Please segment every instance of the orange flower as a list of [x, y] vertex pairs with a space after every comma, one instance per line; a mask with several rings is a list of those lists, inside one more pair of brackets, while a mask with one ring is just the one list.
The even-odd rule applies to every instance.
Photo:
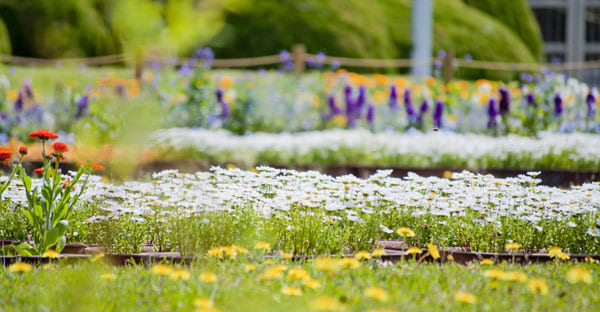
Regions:
[[19, 154], [23, 155], [24, 157], [28, 152], [28, 148], [26, 146], [23, 146], [19, 147]]
[[52, 147], [55, 153], [62, 154], [68, 151], [69, 150], [67, 145], [65, 143], [61, 142], [57, 142], [53, 143]]
[[42, 140], [55, 139], [57, 139], [59, 136], [55, 133], [49, 130], [45, 129], [40, 129], [34, 131], [29, 134], [30, 138], [38, 138]]
[[94, 169], [98, 171], [103, 171], [106, 169], [101, 165], [100, 164], [93, 162], [91, 162], [90, 166]]
[[0, 160], [1, 162], [5, 162], [10, 159], [12, 158], [12, 151], [11, 151], [8, 149], [4, 148], [0, 148]]
[[43, 170], [42, 168], [38, 168], [34, 170], [34, 173], [38, 175], [42, 175]]

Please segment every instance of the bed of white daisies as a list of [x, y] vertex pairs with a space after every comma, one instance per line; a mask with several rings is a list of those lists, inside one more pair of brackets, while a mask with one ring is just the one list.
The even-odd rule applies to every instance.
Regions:
[[512, 135], [497, 137], [475, 134], [461, 134], [445, 131], [422, 133], [417, 131], [409, 133], [389, 132], [378, 132], [374, 133], [364, 129], [315, 131], [296, 133], [257, 133], [239, 136], [223, 130], [214, 130], [178, 128], [155, 131], [150, 137], [151, 150], [161, 150], [160, 159], [188, 159], [205, 160], [215, 163], [235, 163], [249, 168], [258, 164], [297, 165], [370, 165], [380, 167], [403, 167], [490, 168], [553, 169], [600, 170], [600, 136], [592, 134], [544, 132], [537, 138], [523, 137]]

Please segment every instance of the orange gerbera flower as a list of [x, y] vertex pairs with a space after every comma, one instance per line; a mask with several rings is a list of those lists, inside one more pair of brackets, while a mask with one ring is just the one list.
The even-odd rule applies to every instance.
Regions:
[[45, 129], [39, 129], [34, 131], [29, 134], [30, 138], [38, 138], [42, 140], [53, 139], [57, 139], [59, 136], [55, 133], [49, 130]]
[[67, 145], [65, 143], [61, 142], [56, 142], [52, 144], [52, 147], [55, 153], [57, 153], [61, 154], [66, 152], [69, 150]]
[[23, 146], [19, 147], [19, 154], [23, 155], [24, 157], [28, 152], [28, 148], [26, 146]]
[[8, 149], [4, 148], [0, 148], [0, 161], [3, 162], [4, 162], [12, 158], [12, 151], [11, 151]]
[[98, 171], [103, 171], [106, 169], [101, 165], [100, 164], [93, 162], [91, 162], [90, 166], [94, 169]]

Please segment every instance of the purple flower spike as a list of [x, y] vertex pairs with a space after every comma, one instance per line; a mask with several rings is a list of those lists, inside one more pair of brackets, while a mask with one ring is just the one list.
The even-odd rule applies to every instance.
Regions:
[[412, 121], [415, 117], [415, 111], [412, 104], [412, 100], [411, 93], [409, 89], [406, 89], [403, 96], [406, 110], [407, 115], [410, 121], [411, 120]]
[[14, 104], [14, 108], [16, 112], [21, 112], [23, 109], [24, 103], [23, 99], [23, 95], [21, 91], [19, 91], [17, 100], [16, 100]]
[[342, 113], [342, 110], [336, 105], [334, 96], [329, 96], [328, 99], [328, 105], [333, 115], [340, 114]]
[[424, 123], [423, 122], [423, 118], [425, 113], [428, 111], [429, 107], [428, 103], [426, 99], [424, 99], [419, 109], [419, 114], [417, 118], [417, 122], [420, 124]]
[[346, 106], [346, 113], [349, 118], [352, 114], [354, 110], [354, 102], [352, 98], [352, 88], [349, 86], [345, 86], [344, 91], [344, 98]]
[[489, 101], [487, 115], [488, 113], [488, 122], [487, 126], [488, 128], [492, 128], [496, 126], [497, 122], [497, 117], [499, 113], [496, 107], [496, 100], [492, 98]]
[[556, 116], [560, 116], [562, 113], [564, 109], [563, 106], [563, 102], [561, 97], [560, 94], [556, 94], [554, 98], [554, 115]]
[[84, 95], [78, 100], [76, 105], [77, 107], [75, 118], [78, 119], [82, 118], [85, 113], [87, 112], [89, 104], [89, 97], [86, 95]]
[[500, 94], [499, 111], [500, 115], [504, 115], [508, 113], [510, 109], [510, 99], [509, 95], [508, 90], [504, 88], [500, 88], [499, 92]]
[[526, 101], [528, 106], [537, 107], [537, 103], [536, 103], [534, 95], [531, 92], [527, 94]]
[[442, 126], [442, 118], [444, 110], [444, 105], [442, 101], [437, 101], [435, 106], [432, 118], [433, 118], [434, 126], [437, 128], [441, 128]]
[[32, 86], [32, 82], [31, 79], [25, 79], [23, 83], [23, 90], [25, 94], [28, 98], [33, 99], [34, 97]]
[[587, 110], [587, 116], [589, 119], [593, 119], [595, 114], [596, 99], [592, 92], [590, 91], [587, 96], [586, 98]]
[[394, 110], [398, 109], [398, 97], [396, 89], [396, 87], [392, 85], [391, 87], [389, 99], [389, 105], [392, 110]]
[[359, 89], [359, 92], [356, 104], [357, 109], [361, 110], [361, 109], [364, 105], [366, 102], [366, 87], [361, 85]]
[[368, 106], [366, 120], [368, 124], [373, 124], [375, 116], [375, 106], [372, 104], [371, 104]]
[[218, 88], [216, 92], [217, 102], [219, 103], [223, 102], [223, 93], [222, 89]]

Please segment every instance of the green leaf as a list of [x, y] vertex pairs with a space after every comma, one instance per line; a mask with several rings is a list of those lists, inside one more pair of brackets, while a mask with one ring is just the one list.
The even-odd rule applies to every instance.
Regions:
[[66, 239], [65, 235], [62, 235], [59, 239], [56, 248], [56, 252], [59, 253], [63, 250], [66, 244]]
[[45, 234], [46, 239], [45, 237], [44, 245], [48, 248], [52, 246], [57, 243], [59, 239], [64, 233], [68, 225], [68, 221], [66, 220], [61, 220], [58, 224]]

